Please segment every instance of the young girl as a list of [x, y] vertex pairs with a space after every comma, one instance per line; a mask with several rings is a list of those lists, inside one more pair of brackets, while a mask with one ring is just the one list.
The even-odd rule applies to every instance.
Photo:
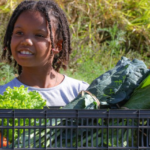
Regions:
[[8, 24], [8, 25], [4, 39], [4, 49], [2, 55], [2, 59], [6, 60], [10, 63], [14, 62], [14, 66], [18, 68], [18, 72], [19, 76], [8, 83], [0, 87], [0, 95], [4, 92], [8, 86], [12, 88], [15, 87], [19, 87], [23, 85], [28, 88], [29, 91], [37, 91], [41, 94], [43, 98], [47, 100], [47, 106], [64, 106], [74, 99], [80, 91], [87, 89], [88, 85], [87, 83], [69, 77], [65, 75], [60, 74], [59, 71], [60, 68], [66, 69], [69, 60], [69, 56], [71, 52], [70, 41], [70, 35], [68, 23], [65, 14], [55, 2], [51, 0], [42, 0], [36, 1], [32, 0], [30, 1], [24, 1], [20, 3], [13, 13]]

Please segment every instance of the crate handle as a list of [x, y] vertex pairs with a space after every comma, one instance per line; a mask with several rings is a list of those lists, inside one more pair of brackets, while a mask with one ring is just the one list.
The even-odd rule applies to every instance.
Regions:
[[95, 97], [97, 96], [94, 96], [91, 92], [83, 90], [78, 94], [81, 94], [81, 96], [84, 96], [85, 93], [89, 94], [94, 100], [97, 104], [99, 109], [100, 107], [100, 101]]

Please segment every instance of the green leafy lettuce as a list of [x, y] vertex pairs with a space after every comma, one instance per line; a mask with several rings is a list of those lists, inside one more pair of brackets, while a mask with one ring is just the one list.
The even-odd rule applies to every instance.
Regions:
[[4, 95], [0, 95], [0, 109], [5, 109], [3, 108], [8, 109], [42, 109], [46, 104], [46, 100], [43, 100], [42, 96], [37, 92], [36, 91], [32, 91], [28, 92], [28, 88], [24, 88], [23, 84], [22, 86], [18, 87], [14, 87], [14, 89], [11, 89], [9, 86], [6, 90], [3, 94]]

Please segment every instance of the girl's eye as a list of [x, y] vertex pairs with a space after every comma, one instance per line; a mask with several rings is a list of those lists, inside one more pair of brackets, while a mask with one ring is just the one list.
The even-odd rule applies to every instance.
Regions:
[[35, 35], [39, 37], [45, 37], [43, 35], [39, 34]]
[[20, 31], [15, 34], [24, 34]]
[[13, 34], [19, 35], [23, 35], [23, 32], [19, 31], [17, 32], [16, 32]]

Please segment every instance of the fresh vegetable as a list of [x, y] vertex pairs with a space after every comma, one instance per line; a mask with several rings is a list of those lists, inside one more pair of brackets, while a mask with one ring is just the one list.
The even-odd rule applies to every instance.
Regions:
[[144, 80], [143, 80], [141, 84], [136, 88], [131, 96], [131, 97], [125, 104], [122, 108], [135, 109], [150, 109], [150, 75]]
[[[46, 106], [46, 100], [43, 100], [42, 96], [37, 92], [36, 91], [32, 91], [28, 92], [28, 88], [24, 88], [23, 84], [22, 86], [18, 87], [14, 87], [14, 89], [11, 89], [9, 86], [6, 90], [3, 94], [4, 95], [0, 95], [0, 109], [43, 109], [44, 106]], [[18, 131], [16, 128], [14, 134], [12, 129], [9, 129], [9, 141], [12, 142], [13, 135], [15, 139], [18, 137]], [[8, 119], [10, 120], [4, 118], [3, 120], [4, 122], [4, 126], [10, 125], [8, 126], [13, 126], [13, 121], [12, 119]], [[18, 126], [18, 119], [15, 118], [14, 123], [15, 126]], [[7, 137], [7, 129], [4, 129], [4, 137]], [[24, 123], [23, 120], [20, 120], [20, 126], [23, 126]], [[26, 119], [25, 124], [29, 124], [29, 121], [27, 120]], [[0, 121], [0, 125], [2, 125], [2, 118]], [[23, 133], [23, 129], [20, 129], [20, 132]]]
[[[3, 146], [4, 147], [6, 147], [7, 146], [7, 140], [4, 136], [3, 138], [3, 142], [2, 140]], [[1, 132], [0, 135], [0, 149], [2, 147], [1, 140]], [[10, 142], [8, 142], [9, 146], [10, 144]]]
[[36, 91], [32, 91], [28, 92], [28, 88], [24, 88], [23, 84], [22, 86], [18, 87], [14, 87], [14, 89], [11, 89], [9, 86], [6, 90], [3, 94], [4, 95], [0, 95], [0, 109], [43, 109], [44, 106], [46, 106], [46, 100], [43, 100], [42, 96], [37, 92]]
[[[89, 119], [90, 120], [84, 122], [79, 119], [78, 122], [79, 126], [81, 124], [84, 126], [89, 125], [93, 126], [97, 126], [97, 123], [100, 127], [103, 123], [104, 126], [112, 126], [110, 125], [117, 126], [113, 129], [111, 128], [107, 130], [108, 129], [93, 129], [92, 134], [91, 133], [90, 129], [81, 128], [78, 133], [78, 137], [76, 137], [77, 135], [72, 133], [76, 133], [76, 129], [72, 129], [72, 130], [68, 128], [66, 129], [56, 129], [60, 126], [67, 126], [72, 123], [72, 126], [77, 126], [76, 121], [76, 120], [68, 120], [61, 118], [61, 124], [59, 119], [55, 120], [49, 120], [52, 126], [58, 126], [54, 128], [43, 130], [37, 129], [39, 130], [30, 130], [30, 134], [29, 135], [29, 131], [25, 131], [25, 133], [20, 135], [19, 139], [20, 143], [19, 146], [23, 148], [24, 138], [25, 140], [25, 147], [29, 147], [29, 139], [25, 137], [31, 137], [30, 140], [30, 147], [49, 147], [50, 145], [53, 147], [60, 147], [61, 144], [63, 148], [64, 147], [66, 146], [66, 141], [70, 141], [71, 138], [72, 142], [72, 146], [75, 147], [77, 142], [79, 146], [87, 147], [87, 143], [91, 143], [91, 138], [93, 139], [93, 143], [97, 143], [98, 147], [106, 145], [106, 147], [117, 147], [115, 146], [124, 147], [133, 147], [133, 146], [137, 147], [138, 145], [138, 134], [139, 132], [139, 137], [142, 136], [139, 129], [125, 128], [123, 129], [117, 128], [118, 124], [120, 126], [124, 125], [125, 126], [136, 126], [145, 125], [147, 124], [146, 120], [144, 123], [137, 119], [130, 119], [110, 120], [99, 118], [98, 123], [96, 119], [92, 121]], [[94, 98], [94, 96], [86, 93], [84, 95], [80, 95], [73, 101], [61, 109], [96, 109], [99, 105]], [[145, 90], [148, 92], [142, 94], [141, 92], [139, 95], [139, 100], [136, 100], [140, 102], [145, 98], [142, 97], [149, 95], [150, 85], [150, 76], [148, 76], [140, 85], [135, 91], [138, 94], [139, 91]], [[129, 103], [125, 104], [132, 107], [129, 108], [133, 109], [136, 105], [135, 101], [131, 101], [131, 103]], [[14, 144], [17, 146], [18, 144], [18, 140], [16, 140]], [[143, 101], [145, 101], [147, 105], [149, 100], [149, 99]], [[139, 106], [138, 108], [142, 107], [142, 105], [137, 105]], [[81, 136], [82, 138], [82, 146], [81, 143]], [[131, 95], [131, 99], [128, 102], [133, 99]], [[43, 126], [45, 126], [44, 121], [43, 122]], [[49, 124], [48, 120], [47, 119], [47, 124]], [[97, 142], [97, 136], [99, 140]], [[40, 135], [41, 137], [39, 141], [39, 139]], [[134, 140], [133, 142], [133, 138], [134, 136]], [[95, 146], [97, 145], [92, 144]], [[144, 132], [141, 133], [144, 134]], [[39, 138], [34, 138], [37, 137]], [[45, 142], [46, 139], [46, 144]], [[35, 145], [34, 143], [35, 140]]]

